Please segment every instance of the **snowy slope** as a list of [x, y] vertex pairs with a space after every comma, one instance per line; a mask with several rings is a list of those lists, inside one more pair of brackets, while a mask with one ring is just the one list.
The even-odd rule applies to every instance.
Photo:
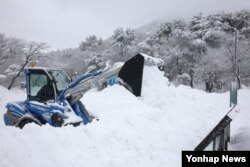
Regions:
[[[220, 94], [212, 93], [210, 94], [184, 86], [180, 86], [177, 88], [173, 86], [168, 86], [168, 82], [161, 72], [155, 67], [145, 67], [144, 71], [142, 97], [138, 98], [134, 96], [121, 86], [116, 86], [110, 87], [100, 92], [93, 90], [89, 91], [82, 99], [88, 110], [93, 114], [99, 117], [100, 121], [76, 128], [72, 127], [55, 128], [48, 126], [39, 127], [35, 125], [30, 125], [21, 130], [17, 128], [4, 126], [2, 116], [5, 111], [4, 107], [7, 102], [24, 99], [26, 94], [22, 91], [18, 90], [9, 91], [0, 86], [0, 166], [9, 167], [23, 166], [27, 167], [40, 166], [54, 167], [55, 166], [67, 167], [76, 166], [88, 166], [93, 167], [100, 166], [104, 167], [117, 166], [149, 167], [156, 166], [181, 166], [181, 150], [193, 150], [196, 146], [207, 134], [223, 116], [227, 112], [229, 103], [229, 93]], [[250, 128], [249, 124], [250, 118], [250, 104], [248, 101], [250, 98], [250, 90], [239, 90], [239, 102], [241, 107], [241, 111], [232, 123], [232, 144], [229, 149], [237, 150], [250, 149]]]

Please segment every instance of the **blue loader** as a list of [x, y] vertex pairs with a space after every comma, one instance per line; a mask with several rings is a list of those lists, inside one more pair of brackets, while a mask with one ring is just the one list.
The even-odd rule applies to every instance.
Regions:
[[21, 128], [30, 123], [34, 123], [39, 125], [48, 124], [55, 127], [60, 127], [68, 125], [78, 126], [83, 124], [86, 125], [96, 118], [90, 115], [80, 100], [85, 93], [92, 88], [96, 87], [102, 89], [109, 85], [119, 84], [124, 86], [136, 96], [141, 96], [142, 77], [143, 75], [144, 57], [140, 54], [138, 54], [124, 63], [124, 64], [113, 68], [87, 74], [79, 77], [79, 78], [72, 82], [65, 72], [63, 70], [37, 67], [29, 67], [24, 69], [27, 97], [25, 101], [20, 101], [8, 103], [6, 106], [7, 110], [4, 116], [5, 125], [10, 126], [15, 126]]

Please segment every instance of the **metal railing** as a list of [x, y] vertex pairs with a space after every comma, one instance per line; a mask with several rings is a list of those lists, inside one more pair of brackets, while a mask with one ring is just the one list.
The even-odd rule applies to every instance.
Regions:
[[228, 149], [228, 144], [230, 141], [230, 124], [232, 120], [232, 119], [239, 111], [239, 109], [236, 104], [228, 111], [228, 112], [220, 121], [210, 132], [197, 146], [194, 150], [195, 151], [201, 151], [205, 150], [212, 142], [213, 147], [213, 151], [227, 151]]
[[215, 127], [201, 142], [194, 150], [197, 151], [203, 151], [212, 141], [213, 143], [213, 151], [227, 151], [228, 147], [228, 142], [230, 142], [230, 122], [233, 120], [228, 116], [226, 115]]

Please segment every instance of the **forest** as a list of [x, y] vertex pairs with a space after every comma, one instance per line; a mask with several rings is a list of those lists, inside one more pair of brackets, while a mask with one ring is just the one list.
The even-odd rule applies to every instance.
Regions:
[[[232, 80], [236, 80], [241, 88], [249, 87], [250, 83], [250, 10], [243, 10], [231, 13], [221, 12], [205, 16], [201, 13], [194, 16], [189, 20], [173, 20], [165, 22], [154, 22], [135, 29], [118, 27], [108, 39], [103, 39], [93, 34], [80, 41], [78, 46], [61, 50], [50, 50], [49, 44], [23, 40], [16, 37], [10, 37], [0, 32], [0, 84], [6, 87], [8, 87], [15, 77], [14, 86], [19, 86], [22, 80], [22, 69], [35, 63], [38, 66], [64, 69], [70, 76], [74, 74], [82, 74], [101, 69], [120, 61], [124, 61], [139, 53], [144, 53], [164, 60], [165, 64], [164, 74], [173, 84], [178, 85], [182, 84], [191, 86], [198, 89], [205, 89], [205, 83], [208, 81], [213, 84], [213, 92], [222, 92], [227, 91]], [[192, 80], [192, 85], [189, 84]]]

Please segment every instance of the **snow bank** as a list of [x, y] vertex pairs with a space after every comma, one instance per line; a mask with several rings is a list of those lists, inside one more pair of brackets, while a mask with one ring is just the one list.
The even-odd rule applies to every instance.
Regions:
[[[4, 107], [7, 102], [24, 99], [26, 94], [22, 91], [18, 90], [9, 91], [0, 86], [0, 166], [9, 167], [23, 166], [27, 167], [40, 166], [59, 166], [63, 167], [80, 166], [87, 166], [91, 167], [100, 166], [104, 167], [117, 166], [151, 167], [154, 166], [181, 166], [181, 150], [193, 150], [196, 146], [218, 122], [227, 111], [229, 103], [229, 94], [206, 93], [202, 91], [183, 86], [176, 87], [172, 86], [168, 86], [168, 81], [156, 67], [145, 67], [144, 71], [143, 82], [142, 97], [138, 98], [134, 96], [122, 86], [115, 86], [109, 87], [100, 92], [93, 89], [86, 94], [82, 100], [88, 110], [101, 119], [86, 126], [81, 126], [76, 128], [69, 126], [61, 128], [55, 128], [48, 126], [39, 127], [35, 125], [30, 125], [21, 130], [17, 128], [4, 126], [2, 116], [5, 111]], [[241, 107], [241, 111], [232, 123], [232, 142], [231, 149], [247, 149], [246, 145], [250, 146], [250, 127], [248, 126], [250, 118], [250, 105], [247, 100], [250, 96], [250, 90], [241, 90], [239, 93], [239, 102]]]
[[250, 150], [250, 105], [249, 101], [250, 97], [250, 90], [244, 89], [243, 89], [239, 91], [239, 99], [238, 99], [240, 106], [240, 112], [237, 116], [232, 122], [231, 133], [232, 133], [231, 148], [233, 150]]

